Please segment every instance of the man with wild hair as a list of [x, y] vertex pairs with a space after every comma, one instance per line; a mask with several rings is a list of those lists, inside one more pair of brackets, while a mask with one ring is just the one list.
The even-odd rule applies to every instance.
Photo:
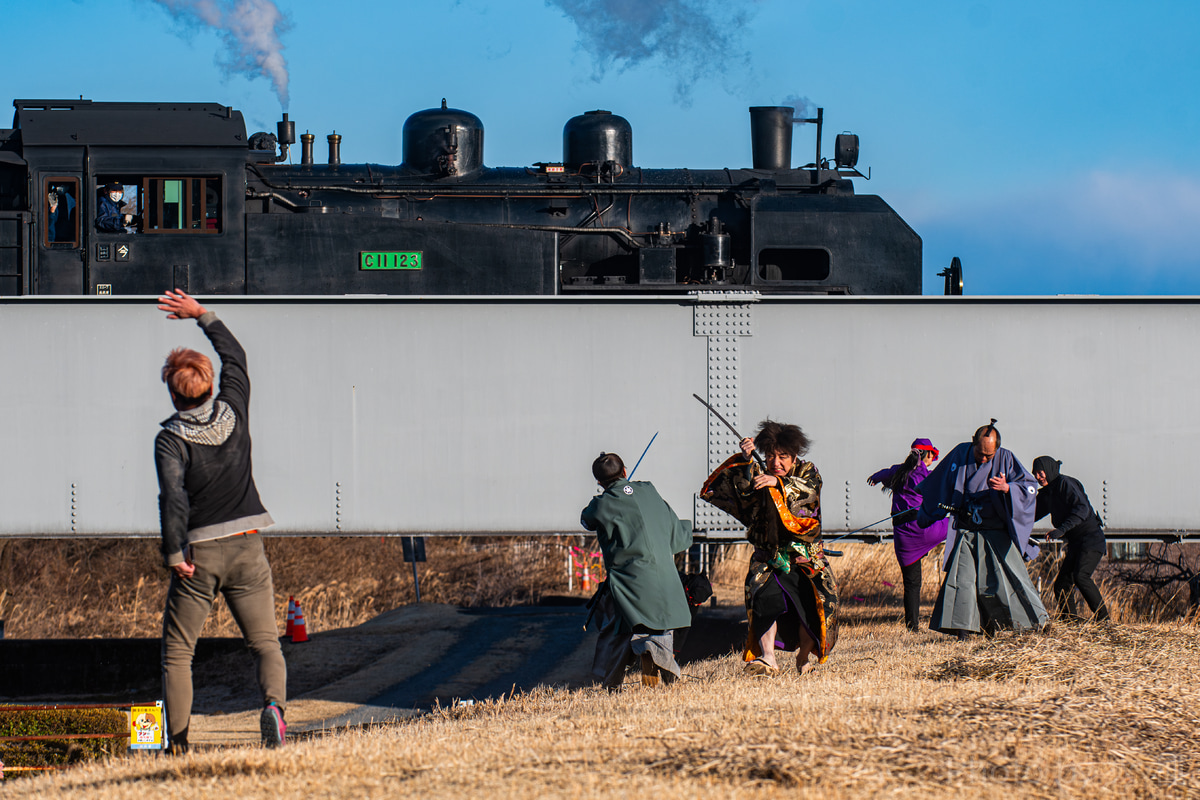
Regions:
[[592, 671], [610, 691], [622, 685], [628, 665], [640, 663], [643, 685], [674, 682], [681, 674], [674, 656], [674, 630], [690, 627], [692, 614], [672, 556], [688, 549], [692, 541], [691, 522], [681, 521], [650, 482], [629, 482], [622, 459], [614, 453], [602, 453], [592, 464], [592, 474], [604, 491], [593, 499], [580, 515], [583, 528], [596, 532], [608, 577], [593, 600], [601, 622]]
[[221, 593], [257, 662], [257, 675], [264, 702], [260, 723], [263, 744], [274, 748], [285, 743], [286, 669], [275, 620], [273, 579], [258, 530], [274, 523], [260, 500], [252, 475], [249, 405], [250, 386], [245, 351], [223, 323], [184, 291], [169, 291], [159, 298], [159, 309], [168, 312], [168, 319], [196, 319], [221, 360], [219, 393], [213, 398], [213, 366], [208, 357], [194, 350], [176, 347], [168, 356], [161, 373], [177, 413], [164, 421], [155, 441], [163, 557], [171, 573], [163, 624], [162, 661], [167, 730], [172, 752], [186, 752], [192, 701], [192, 663], [196, 642], [217, 594]]
[[930, 628], [965, 639], [971, 632], [992, 635], [1001, 628], [1020, 630], [1043, 629], [1049, 620], [1039, 594], [1033, 585], [1024, 562], [1037, 556], [1039, 548], [1029, 540], [1036, 512], [1037, 482], [1010, 451], [1001, 447], [1001, 437], [994, 420], [977, 429], [970, 442], [961, 443], [948, 453], [939, 466], [916, 488], [922, 499], [918, 517], [920, 527], [927, 527], [952, 512], [944, 559], [945, 576], [931, 616]]
[[[747, 538], [754, 547], [744, 589], [749, 627], [745, 651], [746, 671], [754, 675], [774, 675], [779, 672], [775, 650], [797, 651], [796, 669], [803, 675], [814, 668], [810, 656], [824, 664], [838, 637], [838, 587], [823, 548], [820, 511], [821, 476], [813, 463], [801, 459], [811, 444], [799, 426], [767, 420], [762, 422], [755, 437], [741, 440], [741, 452], [728, 459], [708, 478], [701, 490], [701, 498], [733, 516], [746, 527]], [[764, 455], [761, 465], [755, 456], [756, 449]]]

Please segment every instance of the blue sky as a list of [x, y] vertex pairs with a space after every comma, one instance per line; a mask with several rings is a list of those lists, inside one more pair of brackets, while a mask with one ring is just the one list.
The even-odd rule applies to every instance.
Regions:
[[[485, 124], [485, 162], [493, 167], [560, 159], [562, 123], [582, 111], [603, 107], [628, 118], [634, 129], [634, 162], [641, 167], [739, 168], [750, 164], [748, 108], [802, 98], [825, 108], [827, 155], [835, 133], [849, 129], [861, 137], [860, 168], [871, 167], [872, 180], [855, 182], [858, 193], [881, 195], [924, 239], [926, 293], [941, 293], [940, 271], [957, 255], [963, 260], [968, 294], [1200, 294], [1200, 3], [994, 0], [824, 0], [284, 0], [275, 0], [280, 20], [272, 26], [270, 0], [5, 0], [6, 62], [2, 99], [82, 97], [98, 101], [212, 101], [240, 109], [252, 130], [274, 130], [286, 86], [287, 111], [303, 133], [341, 133], [343, 161], [399, 164], [402, 122], [412, 112], [447, 102], [477, 114]], [[268, 35], [243, 58], [199, 15], [222, 21], [245, 19], [247, 9], [265, 17]], [[796, 128], [793, 164], [812, 160], [813, 126]], [[259, 69], [259, 53], [273, 53], [276, 78]]]

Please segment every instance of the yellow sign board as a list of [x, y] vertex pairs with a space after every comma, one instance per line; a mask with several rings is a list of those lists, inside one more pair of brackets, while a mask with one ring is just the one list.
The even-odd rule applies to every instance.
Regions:
[[158, 701], [153, 705], [133, 705], [130, 710], [130, 749], [162, 749], [164, 745], [164, 724], [163, 705], [162, 701]]

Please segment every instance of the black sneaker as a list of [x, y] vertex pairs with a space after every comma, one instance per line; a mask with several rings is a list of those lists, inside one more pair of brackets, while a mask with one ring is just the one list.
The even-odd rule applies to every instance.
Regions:
[[285, 742], [286, 726], [282, 712], [276, 703], [271, 702], [264, 709], [261, 715], [260, 724], [263, 746], [271, 748], [275, 748], [283, 746]]

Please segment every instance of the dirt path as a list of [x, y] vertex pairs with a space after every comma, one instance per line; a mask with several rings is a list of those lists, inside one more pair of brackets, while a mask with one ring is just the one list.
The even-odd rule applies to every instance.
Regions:
[[[401, 607], [354, 628], [315, 633], [306, 644], [284, 644], [289, 673], [288, 735], [312, 734], [329, 729], [409, 717], [434, 706], [525, 691], [543, 683], [574, 688], [592, 684], [590, 672], [596, 632], [581, 629], [586, 613], [581, 606], [466, 609], [443, 605], [423, 604]], [[260, 707], [249, 654], [239, 653], [195, 665], [196, 693], [189, 740], [197, 746], [220, 746], [258, 742]], [[740, 634], [741, 609], [720, 607], [702, 611], [681, 661], [727, 651]]]

